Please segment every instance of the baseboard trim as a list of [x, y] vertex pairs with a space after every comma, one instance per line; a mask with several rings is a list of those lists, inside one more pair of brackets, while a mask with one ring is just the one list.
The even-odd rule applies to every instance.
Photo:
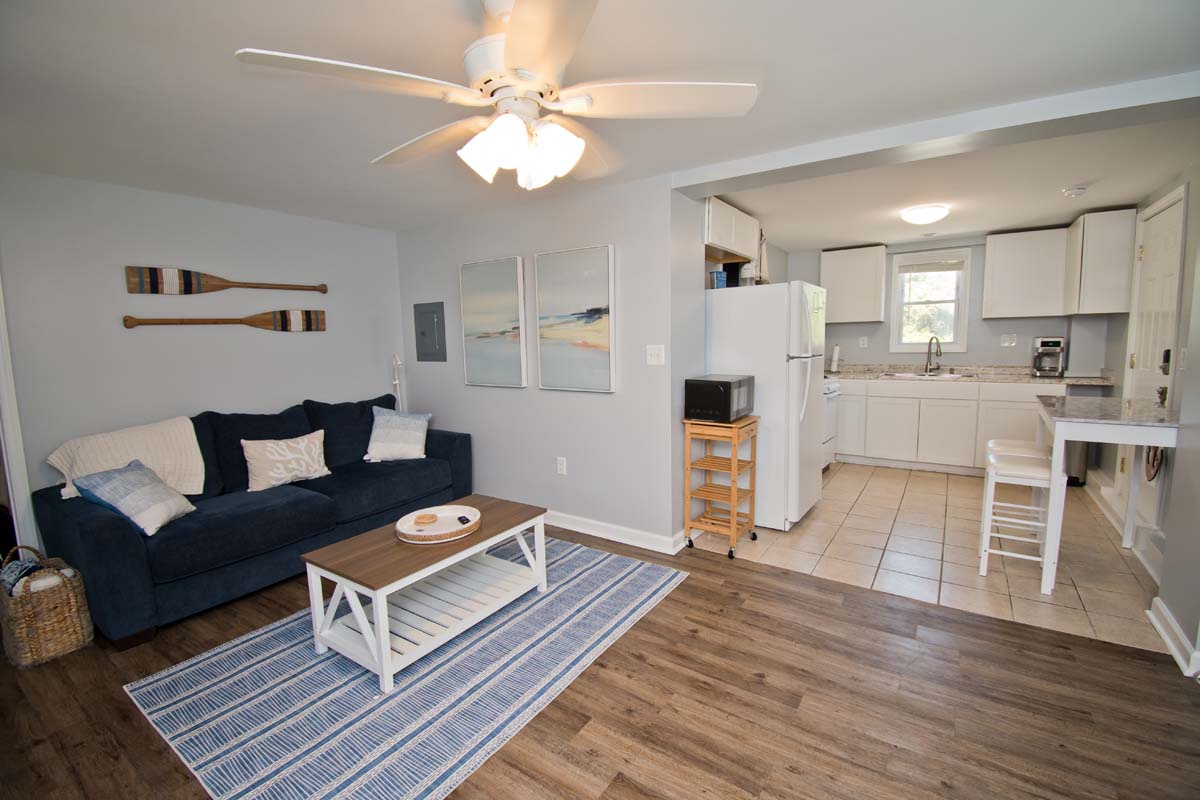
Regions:
[[839, 453], [835, 455], [835, 462], [854, 464], [943, 473], [972, 476], [983, 476], [985, 472], [982, 468], [927, 463], [923, 462], [913, 462], [874, 458], [865, 456], [847, 455]]
[[[1115, 530], [1119, 532], [1124, 529], [1124, 509], [1118, 509], [1113, 504], [1113, 499], [1120, 497], [1106, 474], [1100, 470], [1089, 468], [1085, 490]], [[1155, 560], [1142, 544], [1140, 533], [1135, 536], [1134, 546], [1131, 551], [1156, 584], [1161, 584], [1161, 559]], [[1149, 527], [1139, 521], [1139, 529]]]
[[1184, 675], [1192, 678], [1200, 673], [1200, 652], [1189, 641], [1175, 618], [1160, 597], [1154, 597], [1151, 608], [1145, 612], [1151, 623], [1165, 643]]
[[584, 534], [665, 554], [673, 555], [681, 550], [684, 545], [683, 531], [679, 531], [672, 535], [664, 535], [556, 511], [548, 511], [546, 515], [546, 524], [564, 528]]

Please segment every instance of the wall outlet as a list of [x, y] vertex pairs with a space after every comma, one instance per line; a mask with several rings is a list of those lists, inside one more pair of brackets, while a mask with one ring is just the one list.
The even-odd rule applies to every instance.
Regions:
[[646, 345], [645, 349], [646, 353], [646, 364], [649, 366], [665, 366], [665, 345], [657, 344], [659, 345]]
[[1000, 338], [1000, 347], [1015, 347], [1017, 343], [1017, 334], [1002, 334]]
[[858, 338], [858, 344], [859, 348], [864, 349], [868, 348], [868, 337], [863, 336]]
[[556, 470], [558, 475], [567, 475], [567, 461], [565, 457], [559, 456], [556, 460]]

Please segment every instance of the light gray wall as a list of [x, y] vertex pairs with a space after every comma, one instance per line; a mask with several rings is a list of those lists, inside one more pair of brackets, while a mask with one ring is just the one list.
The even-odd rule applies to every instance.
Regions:
[[[306, 399], [349, 400], [389, 392], [391, 354], [399, 348], [395, 233], [193, 198], [85, 181], [0, 170], [0, 265], [22, 431], [31, 484], [35, 488], [57, 482], [59, 474], [43, 462], [48, 454], [69, 438], [206, 410], [268, 412]], [[181, 266], [235, 279], [329, 284], [329, 293], [235, 290], [192, 296], [127, 295], [123, 269], [128, 264]], [[122, 315], [235, 317], [288, 307], [326, 309], [328, 330], [323, 333], [275, 333], [242, 326], [122, 328]]]
[[1180, 341], [1190, 352], [1186, 367], [1177, 372], [1173, 390], [1181, 417], [1180, 442], [1168, 463], [1165, 521], [1163, 525], [1166, 546], [1160, 596], [1194, 649], [1200, 645], [1200, 525], [1200, 495], [1196, 490], [1200, 485], [1200, 312], [1200, 281], [1196, 280], [1200, 265], [1197, 245], [1200, 241], [1200, 200], [1195, 193], [1200, 185], [1200, 165], [1194, 165], [1178, 180], [1173, 182], [1147, 201], [1146, 205], [1177, 186], [1187, 182], [1189, 191], [1186, 229]]
[[820, 266], [821, 254], [819, 250], [810, 250], [808, 251], [796, 251], [788, 254], [788, 281], [799, 280], [820, 285]]
[[[672, 231], [670, 182], [666, 177], [585, 190], [531, 206], [463, 216], [441, 225], [402, 231], [397, 235], [404, 317], [408, 326], [414, 302], [445, 301], [447, 314], [448, 360], [443, 363], [418, 363], [408, 343], [408, 390], [412, 408], [432, 411], [436, 426], [470, 433], [474, 438], [475, 487], [481, 492], [542, 505], [553, 510], [666, 536], [672, 533], [672, 436], [679, 423], [672, 415], [671, 368], [645, 365], [646, 344], [672, 345], [671, 316]], [[616, 300], [612, 316], [616, 327], [617, 391], [610, 394], [540, 390], [538, 386], [534, 253], [604, 244], [615, 245]], [[519, 255], [525, 259], [528, 388], [464, 386], [458, 275], [460, 263]], [[568, 459], [568, 476], [556, 475], [557, 456]], [[703, 271], [697, 262], [694, 279], [703, 285]]]
[[[684, 437], [681, 423], [684, 413], [684, 380], [705, 374], [705, 282], [697, 267], [704, 260], [704, 202], [692, 200], [673, 190], [670, 203], [671, 215], [671, 290], [669, 363], [670, 367], [671, 411], [670, 422], [672, 434], [671, 468], [672, 478], [671, 498], [672, 516], [671, 531], [683, 530], [684, 514], [682, 495], [687, 474], [684, 468]], [[774, 265], [787, 263], [769, 256]]]
[[[971, 251], [970, 297], [968, 322], [967, 351], [963, 353], [946, 352], [940, 360], [945, 365], [1030, 365], [1032, 358], [1032, 340], [1039, 336], [1066, 336], [1068, 325], [1068, 317], [993, 319], [983, 319], [981, 315], [985, 264], [983, 242], [977, 239], [957, 242], [938, 242], [936, 247], [926, 244], [903, 245], [888, 248], [888, 298], [891, 291], [891, 256], [898, 253], [969, 246]], [[827, 354], [835, 344], [840, 344], [843, 363], [924, 363], [925, 353], [889, 353], [890, 333], [889, 322], [879, 323], [840, 323], [827, 325]], [[1000, 348], [1000, 335], [1010, 333], [1017, 335], [1017, 345], [1010, 348]], [[869, 342], [867, 348], [860, 348], [858, 339], [865, 336]], [[890, 301], [884, 315], [890, 319]]]
[[788, 255], [785, 251], [769, 242], [765, 242], [763, 251], [770, 282], [775, 283], [782, 282], [788, 279]]

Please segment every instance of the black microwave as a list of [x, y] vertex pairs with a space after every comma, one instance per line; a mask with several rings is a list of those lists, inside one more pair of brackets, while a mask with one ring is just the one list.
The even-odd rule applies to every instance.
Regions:
[[685, 380], [685, 418], [695, 420], [730, 423], [752, 412], [754, 399], [754, 377], [745, 375], [726, 375], [713, 374]]

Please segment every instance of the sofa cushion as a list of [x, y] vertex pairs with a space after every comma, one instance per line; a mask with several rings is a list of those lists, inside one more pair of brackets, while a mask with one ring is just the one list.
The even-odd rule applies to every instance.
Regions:
[[290, 439], [312, 432], [312, 428], [302, 406], [297, 405], [275, 414], [213, 413], [211, 417], [216, 453], [225, 493], [243, 491], [248, 488], [248, 471], [241, 440]]
[[212, 419], [215, 413], [210, 411], [206, 411], [191, 418], [203, 461], [205, 471], [203, 489], [199, 495], [188, 496], [189, 500], [194, 502], [199, 499], [215, 496], [222, 492], [222, 482], [217, 456]]
[[399, 506], [446, 488], [452, 485], [450, 465], [446, 461], [427, 458], [374, 463], [360, 462], [346, 466], [325, 477], [299, 482], [293, 485], [328, 496], [336, 507], [336, 520], [340, 524], [352, 521]]
[[303, 407], [313, 430], [325, 429], [325, 463], [332, 469], [362, 461], [366, 453], [373, 426], [373, 407], [395, 409], [395, 395], [387, 394], [369, 400], [329, 404], [312, 400], [304, 400]]
[[165, 526], [154, 536], [145, 541], [152, 578], [155, 583], [168, 582], [221, 567], [332, 529], [335, 525], [334, 503], [327, 497], [289, 485], [253, 493], [237, 492], [197, 501], [195, 511]]

